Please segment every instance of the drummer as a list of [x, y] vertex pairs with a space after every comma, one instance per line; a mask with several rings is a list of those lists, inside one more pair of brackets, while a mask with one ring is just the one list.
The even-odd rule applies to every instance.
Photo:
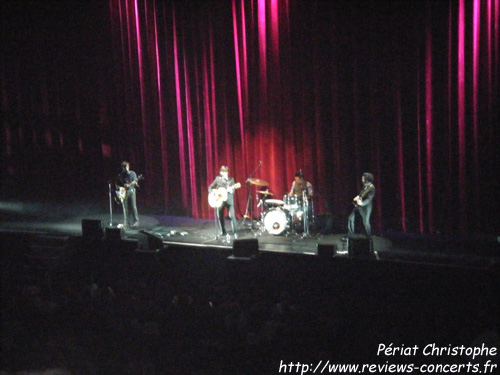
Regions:
[[[304, 230], [307, 234], [309, 230], [309, 225], [313, 220], [313, 206], [312, 201], [313, 195], [313, 187], [311, 183], [305, 180], [303, 175], [301, 171], [295, 174], [294, 178], [289, 195], [296, 195], [299, 203], [300, 211], [304, 210], [306, 212], [305, 216], [307, 216], [307, 222], [304, 222]], [[305, 195], [307, 202], [302, 201]]]
[[303, 175], [301, 172], [297, 172], [294, 177], [289, 195], [297, 195], [301, 200], [303, 196], [303, 193], [305, 190], [307, 198], [310, 199], [313, 197], [313, 187], [311, 183], [305, 180]]

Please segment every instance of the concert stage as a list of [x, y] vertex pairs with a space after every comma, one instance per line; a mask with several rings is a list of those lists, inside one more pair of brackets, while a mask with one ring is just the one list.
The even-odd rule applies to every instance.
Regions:
[[[464, 238], [412, 234], [389, 232], [376, 232], [372, 239], [372, 253], [367, 257], [374, 260], [446, 265], [479, 268], [487, 268], [498, 263], [500, 258], [500, 245], [494, 237], [479, 236]], [[117, 234], [117, 227], [123, 218], [121, 213], [110, 216], [100, 205], [51, 203], [3, 202], [0, 208], [1, 219], [0, 233], [8, 233], [25, 234], [29, 237], [44, 236], [59, 237], [82, 236], [82, 220], [100, 222], [104, 237]], [[232, 252], [235, 237], [223, 238], [217, 237], [216, 224], [214, 220], [152, 214], [140, 214], [140, 227], [120, 231], [120, 238], [130, 243], [137, 242], [139, 249], [141, 235], [150, 235], [161, 241], [165, 250], [170, 247], [195, 249], [202, 251], [210, 249]], [[254, 221], [239, 219], [238, 224], [238, 240], [257, 239], [259, 252], [266, 253], [297, 254], [311, 256], [318, 256], [318, 247], [325, 249], [328, 256], [332, 253], [336, 257], [350, 257], [348, 242], [344, 241], [345, 232], [340, 233], [322, 223], [313, 226], [309, 235], [303, 235], [300, 230], [296, 232], [288, 230], [278, 235], [270, 235], [261, 221]], [[355, 239], [363, 245], [364, 236], [360, 235]], [[231, 228], [228, 219], [225, 228]]]
[[[150, 374], [167, 373], [208, 373], [261, 374], [276, 373], [282, 360], [288, 363], [304, 358], [309, 361], [330, 360], [337, 363], [387, 362], [387, 357], [374, 357], [378, 344], [398, 342], [406, 346], [439, 342], [467, 345], [491, 332], [498, 316], [498, 243], [488, 238], [458, 239], [397, 233], [376, 233], [373, 239], [374, 254], [349, 253], [341, 239], [342, 233], [328, 233], [327, 227], [319, 228], [321, 233], [304, 237], [299, 234], [275, 235], [242, 226], [239, 234], [248, 256], [237, 256], [235, 242], [215, 238], [215, 221], [142, 213], [139, 228], [122, 232], [116, 228], [122, 215], [116, 215], [111, 226], [109, 217], [100, 206], [55, 204], [2, 203], [0, 233], [3, 278], [2, 293], [6, 332], [1, 341], [11, 374], [18, 370], [55, 368], [74, 369], [70, 374], [91, 373], [144, 373], [145, 367]], [[82, 234], [82, 219], [91, 224]], [[103, 236], [96, 241], [94, 235]]]

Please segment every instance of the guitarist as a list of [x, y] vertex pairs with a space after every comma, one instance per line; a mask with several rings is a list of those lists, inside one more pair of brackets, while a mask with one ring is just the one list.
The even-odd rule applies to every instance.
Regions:
[[119, 226], [125, 229], [132, 227], [139, 227], [139, 217], [136, 202], [136, 190], [138, 186], [138, 178], [135, 172], [130, 169], [130, 163], [124, 160], [121, 164], [121, 171], [117, 177], [117, 186], [125, 190], [125, 195], [122, 203], [124, 220]]
[[235, 215], [234, 202], [233, 194], [234, 192], [235, 181], [233, 177], [228, 177], [229, 167], [227, 166], [221, 166], [220, 171], [220, 175], [215, 178], [208, 188], [210, 193], [215, 189], [221, 187], [227, 189], [227, 200], [223, 202], [217, 209], [217, 216], [219, 221], [223, 236], [227, 235], [225, 228], [224, 214], [224, 210], [227, 206], [231, 222], [232, 228], [235, 239], [237, 238], [237, 224]]
[[348, 236], [350, 237], [354, 235], [355, 229], [355, 219], [356, 213], [359, 213], [363, 221], [364, 227], [368, 238], [371, 238], [371, 233], [370, 218], [372, 210], [372, 201], [375, 194], [375, 186], [373, 185], [373, 181], [374, 177], [373, 174], [365, 172], [362, 176], [363, 187], [359, 195], [353, 199], [353, 203], [355, 206], [350, 215], [348, 221]]

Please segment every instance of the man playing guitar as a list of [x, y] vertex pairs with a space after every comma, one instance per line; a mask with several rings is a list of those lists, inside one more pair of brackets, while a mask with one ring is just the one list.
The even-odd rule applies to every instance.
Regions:
[[121, 171], [117, 178], [117, 184], [124, 198], [120, 197], [122, 203], [124, 219], [123, 223], [118, 226], [127, 229], [130, 227], [137, 227], [139, 224], [139, 217], [136, 202], [136, 189], [138, 186], [138, 178], [135, 172], [130, 170], [130, 163], [124, 160], [121, 164]]
[[228, 235], [225, 229], [224, 210], [227, 206], [231, 222], [232, 228], [235, 239], [237, 238], [237, 224], [235, 215], [233, 194], [235, 190], [241, 186], [239, 183], [235, 184], [234, 178], [228, 176], [229, 166], [222, 166], [220, 169], [220, 175], [216, 177], [209, 187], [209, 202], [213, 208], [217, 208], [217, 215], [222, 233], [223, 236]]
[[353, 200], [354, 208], [350, 215], [348, 219], [348, 236], [351, 237], [354, 235], [355, 229], [355, 219], [356, 213], [359, 213], [362, 219], [365, 229], [367, 237], [371, 238], [371, 233], [370, 218], [372, 210], [372, 201], [375, 195], [375, 187], [373, 183], [374, 178], [373, 174], [365, 172], [362, 176], [362, 180], [363, 186], [360, 194], [356, 196]]

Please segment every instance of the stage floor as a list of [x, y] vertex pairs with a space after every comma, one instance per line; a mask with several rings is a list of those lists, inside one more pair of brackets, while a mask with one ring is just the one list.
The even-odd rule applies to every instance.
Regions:
[[[440, 236], [429, 236], [401, 233], [380, 233], [373, 236], [373, 249], [376, 255], [373, 259], [384, 261], [412, 262], [478, 268], [487, 268], [498, 264], [500, 259], [500, 244], [492, 238], [478, 240], [472, 237], [467, 240]], [[110, 216], [103, 207], [80, 204], [55, 203], [1, 202], [0, 207], [0, 233], [25, 233], [31, 235], [72, 236], [82, 236], [82, 219], [99, 220], [108, 228], [116, 228], [123, 218], [121, 213]], [[125, 239], [136, 240], [141, 232], [146, 232], [160, 238], [167, 248], [171, 246], [203, 249], [208, 248], [232, 251], [233, 235], [229, 239], [216, 237], [216, 222], [212, 220], [163, 215], [143, 214], [140, 218], [140, 227], [124, 231]], [[276, 252], [286, 254], [301, 254], [315, 256], [319, 244], [334, 245], [336, 250], [335, 256], [348, 257], [347, 243], [342, 240], [346, 233], [316, 233], [313, 229], [307, 237], [299, 233], [284, 232], [278, 235], [269, 234], [260, 221], [239, 220], [238, 225], [238, 239], [257, 238], [260, 252]], [[225, 228], [231, 228], [228, 220]]]

